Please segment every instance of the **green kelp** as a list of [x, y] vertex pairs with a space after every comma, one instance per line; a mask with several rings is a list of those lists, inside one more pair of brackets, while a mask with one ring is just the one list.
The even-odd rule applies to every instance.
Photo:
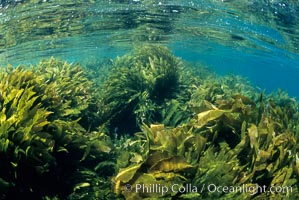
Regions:
[[[55, 82], [58, 75], [63, 75], [67, 72], [59, 68], [53, 75], [52, 81], [45, 81], [48, 77], [47, 73], [38, 73], [39, 68], [25, 70], [21, 66], [14, 69], [8, 68], [6, 72], [0, 72], [0, 185], [0, 199], [15, 199], [24, 198], [29, 199], [68, 198], [77, 199], [89, 192], [89, 199], [107, 197], [112, 194], [109, 189], [110, 185], [107, 176], [114, 174], [114, 165], [111, 157], [113, 146], [109, 138], [102, 133], [98, 132], [88, 133], [80, 124], [80, 113], [72, 112], [68, 116], [61, 110], [71, 108], [86, 111], [89, 107], [84, 105], [82, 110], [78, 104], [86, 101], [82, 97], [91, 95], [80, 91], [84, 88], [80, 84], [81, 78], [75, 72], [68, 78]], [[51, 58], [46, 67], [55, 69], [57, 63]], [[103, 170], [107, 173], [95, 173]], [[68, 85], [62, 81], [69, 81]], [[83, 101], [77, 101], [80, 97]], [[97, 187], [100, 183], [103, 187]], [[60, 85], [64, 87], [59, 90]], [[72, 104], [74, 98], [76, 103]]]
[[110, 124], [110, 129], [117, 127], [123, 132], [130, 132], [140, 130], [139, 126], [143, 123], [149, 124], [155, 122], [160, 122], [164, 121], [165, 124], [174, 126], [180, 124], [188, 118], [188, 110], [185, 105], [186, 101], [190, 98], [190, 92], [189, 87], [190, 79], [196, 79], [185, 71], [181, 60], [172, 55], [169, 50], [161, 46], [148, 45], [139, 48], [131, 55], [126, 55], [115, 60], [111, 72], [108, 76], [106, 81], [102, 84], [101, 95], [101, 122]]

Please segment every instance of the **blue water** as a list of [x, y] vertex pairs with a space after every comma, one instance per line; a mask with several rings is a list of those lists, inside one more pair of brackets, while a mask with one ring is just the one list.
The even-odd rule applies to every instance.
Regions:
[[174, 54], [188, 61], [202, 63], [221, 75], [232, 74], [241, 75], [247, 78], [257, 88], [268, 93], [275, 91], [279, 88], [288, 92], [289, 96], [299, 98], [299, 91], [297, 87], [299, 83], [299, 33], [299, 1], [257, 0], [242, 1], [236, 0], [225, 1], [221, 0], [171, 1], [143, 1], [139, 0], [117, 1], [106, 1], [102, 0], [77, 2], [45, 1], [1, 1], [0, 14], [0, 65], [5, 66], [9, 64], [16, 66], [20, 64], [34, 64], [45, 58], [53, 56], [73, 62], [85, 63], [93, 59], [113, 58], [132, 51], [134, 46], [149, 43], [164, 45], [170, 48]]
[[[299, 82], [299, 55], [290, 53], [279, 50], [279, 49], [271, 53], [259, 52], [258, 51], [253, 54], [228, 47], [215, 44], [210, 44], [206, 45], [207, 49], [202, 50], [200, 54], [196, 51], [196, 45], [192, 45], [188, 47], [176, 43], [172, 45], [173, 52], [180, 57], [193, 62], [199, 62], [211, 68], [220, 75], [234, 74], [238, 74], [248, 78], [248, 80], [260, 90], [263, 90], [268, 93], [275, 91], [279, 88], [288, 92], [291, 97], [299, 98], [299, 92], [298, 88]], [[276, 53], [278, 55], [272, 55]]]

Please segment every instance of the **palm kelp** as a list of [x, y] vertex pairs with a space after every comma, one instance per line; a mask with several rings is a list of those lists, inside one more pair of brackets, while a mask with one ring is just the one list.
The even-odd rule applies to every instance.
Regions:
[[51, 58], [31, 67], [19, 66], [14, 69], [10, 66], [0, 73], [0, 199], [26, 198], [31, 199], [154, 199], [271, 199], [284, 198], [295, 199], [299, 197], [299, 165], [297, 140], [299, 136], [299, 103], [281, 91], [268, 95], [255, 89], [243, 78], [234, 76], [218, 77], [204, 67], [186, 63], [173, 55], [166, 47], [149, 45], [137, 49], [132, 53], [108, 62], [98, 62], [103, 66], [95, 66], [91, 69]]
[[[197, 197], [201, 199], [209, 198], [241, 198], [246, 199], [255, 198], [270, 198], [288, 196], [292, 199], [298, 197], [298, 159], [295, 133], [289, 129], [282, 129], [280, 122], [274, 119], [265, 111], [257, 124], [255, 122], [259, 115], [260, 110], [256, 104], [244, 96], [239, 95], [217, 107], [206, 101], [206, 110], [197, 114], [195, 118], [184, 125], [176, 128], [167, 128], [162, 125], [143, 126], [143, 133], [138, 133], [144, 142], [142, 146], [146, 147], [141, 154], [142, 162], [138, 163], [131, 162], [129, 166], [120, 170], [115, 179], [115, 192], [123, 194], [126, 199], [139, 199], [148, 197], [155, 198], [167, 198], [180, 197], [186, 199]], [[210, 185], [230, 188], [230, 192], [221, 190], [213, 193], [207, 189], [199, 191], [198, 187], [202, 187]], [[272, 193], [266, 192], [271, 187], [288, 188], [288, 191]], [[233, 189], [243, 185], [248, 188], [254, 187], [254, 190], [239, 192]], [[156, 192], [150, 192], [149, 188], [156, 188]], [[257, 186], [265, 187], [265, 191], [261, 190]], [[128, 185], [130, 186], [129, 190], [134, 192], [128, 192]]]
[[[185, 99], [186, 110], [192, 111], [194, 116], [175, 128], [166, 127], [162, 124], [155, 125], [151, 123], [160, 121], [156, 120], [143, 121], [142, 132], [136, 134], [139, 147], [126, 155], [127, 166], [122, 165], [114, 180], [116, 193], [128, 199], [159, 198], [170, 198], [178, 197], [186, 199], [196, 197], [201, 199], [208, 198], [272, 198], [281, 197], [286, 195], [290, 198], [298, 198], [298, 168], [299, 164], [297, 152], [298, 148], [297, 142], [298, 134], [298, 103], [281, 92], [276, 95], [267, 96], [262, 92], [258, 92], [245, 81], [238, 77], [232, 77], [218, 78], [211, 75], [208, 78], [191, 82], [192, 88], [189, 98]], [[198, 187], [210, 184], [214, 186], [229, 187], [230, 191], [211, 192], [206, 189], [199, 191]], [[170, 104], [174, 107], [177, 99], [165, 98], [166, 105]], [[166, 119], [168, 114], [173, 114], [173, 110], [164, 109]], [[280, 187], [280, 191], [268, 192], [272, 187]], [[240, 191], [243, 186], [250, 188], [250, 192], [244, 190]], [[240, 187], [237, 192], [233, 187]], [[123, 160], [122, 154], [118, 159]]]
[[[80, 117], [84, 116], [84, 112], [89, 106], [88, 95], [80, 90], [88, 90], [88, 86], [82, 77], [79, 69], [66, 63], [52, 59], [39, 63], [44, 68], [24, 69], [20, 66], [15, 69], [9, 68], [0, 74], [0, 147], [0, 199], [17, 199], [22, 198], [35, 199], [50, 198], [64, 198], [81, 187], [86, 187], [86, 182], [105, 183], [107, 175], [101, 177], [93, 175], [95, 166], [99, 170], [107, 167], [108, 156], [112, 147], [109, 139], [99, 132], [88, 133], [80, 124]], [[109, 183], [107, 180], [107, 188], [102, 189], [108, 191]], [[104, 194], [98, 194], [99, 198]], [[64, 77], [71, 76], [68, 78], [58, 78]]]
[[85, 128], [91, 129], [95, 127], [98, 120], [96, 112], [98, 111], [96, 104], [96, 96], [91, 95], [95, 93], [95, 89], [94, 85], [88, 78], [86, 73], [79, 64], [70, 64], [66, 62], [50, 58], [49, 60], [45, 60], [41, 61], [38, 65], [33, 68], [35, 74], [42, 79], [41, 81], [47, 85], [44, 92], [47, 96], [48, 102], [43, 103], [47, 108], [49, 110], [55, 113], [55, 117], [61, 119], [74, 120], [80, 118], [79, 123]]
[[[186, 76], [187, 72], [183, 67], [182, 61], [171, 54], [169, 50], [161, 46], [145, 46], [134, 51], [133, 55], [126, 55], [116, 59], [110, 74], [102, 86], [100, 95], [101, 101], [101, 119], [103, 123], [109, 123], [110, 130], [117, 128], [122, 132], [130, 132], [140, 130], [139, 127], [142, 123], [164, 122], [168, 125], [177, 125], [188, 118], [188, 111], [184, 105], [190, 97], [190, 90], [188, 90], [191, 81], [185, 78], [196, 79], [191, 76]], [[170, 110], [169, 114], [176, 112], [176, 116], [166, 116], [166, 111]]]

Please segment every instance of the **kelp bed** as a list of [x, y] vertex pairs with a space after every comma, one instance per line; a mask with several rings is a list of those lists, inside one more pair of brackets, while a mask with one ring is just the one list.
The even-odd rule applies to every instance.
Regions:
[[[0, 81], [0, 199], [147, 199], [299, 199], [298, 187], [299, 164], [297, 139], [299, 135], [299, 103], [282, 91], [271, 94], [266, 94], [253, 88], [247, 81], [237, 76], [218, 77], [206, 68], [185, 63], [171, 54], [166, 48], [159, 46], [144, 46], [127, 55], [100, 64], [90, 63], [88, 67], [72, 64], [52, 58], [42, 61], [35, 66], [22, 66], [1, 68]], [[137, 185], [167, 187], [174, 185], [179, 188], [193, 186], [200, 188], [211, 184], [224, 187], [263, 186], [267, 191], [272, 186], [293, 188], [287, 192], [227, 192], [223, 191], [211, 192], [207, 190], [177, 191], [163, 193], [158, 191], [137, 192]]]

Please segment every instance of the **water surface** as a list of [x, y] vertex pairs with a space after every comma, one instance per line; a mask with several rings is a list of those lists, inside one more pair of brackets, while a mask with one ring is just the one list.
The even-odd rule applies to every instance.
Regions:
[[42, 59], [54, 56], [73, 62], [78, 61], [84, 64], [93, 60], [98, 60], [120, 56], [132, 50], [133, 47], [147, 43], [153, 43], [167, 46], [178, 56], [187, 61], [198, 62], [208, 66], [219, 74], [239, 74], [245, 76], [257, 87], [268, 92], [281, 88], [289, 92], [290, 96], [299, 97], [299, 92], [297, 88], [299, 84], [299, 2], [292, 0], [287, 1], [271, 0], [204, 0], [186, 1], [124, 0], [54, 1], [23, 0], [25, 1], [1, 1], [0, 14], [0, 63], [3, 67], [10, 63], [14, 66], [21, 64], [33, 64], [38, 62]]

